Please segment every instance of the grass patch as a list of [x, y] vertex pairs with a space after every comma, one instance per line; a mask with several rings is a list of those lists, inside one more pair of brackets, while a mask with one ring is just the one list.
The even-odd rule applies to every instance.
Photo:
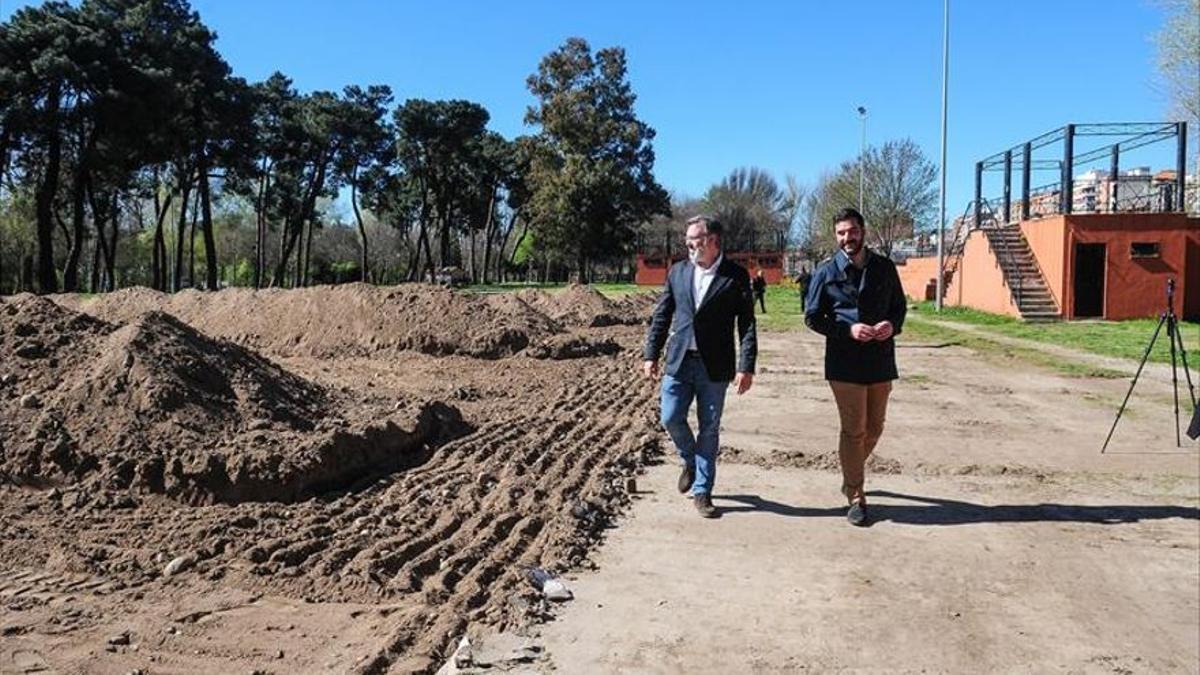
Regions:
[[1016, 360], [1072, 377], [1118, 379], [1130, 377], [1130, 373], [1064, 359], [1033, 348], [1012, 346], [978, 335], [924, 321], [919, 316], [905, 322], [904, 331], [898, 339], [902, 342], [915, 340], [957, 344], [970, 349], [993, 361], [1001, 364]]
[[[1140, 319], [1115, 322], [1091, 320], [1044, 323], [1028, 323], [1018, 319], [960, 307], [944, 307], [940, 314], [934, 311], [933, 302], [921, 302], [908, 314], [915, 319], [943, 319], [979, 326], [997, 334], [1062, 346], [1100, 355], [1125, 358], [1140, 361], [1158, 323], [1158, 319]], [[1189, 365], [1194, 367], [1200, 364], [1200, 323], [1180, 321], [1180, 327], [1185, 348], [1190, 356]], [[1151, 362], [1170, 363], [1170, 344], [1164, 328], [1156, 341], [1149, 358]]]
[[760, 306], [756, 303], [755, 311], [759, 330], [770, 332], [782, 332], [800, 330], [806, 330], [800, 297], [797, 289], [784, 286], [776, 285], [767, 287], [765, 298], [767, 312], [763, 313]]

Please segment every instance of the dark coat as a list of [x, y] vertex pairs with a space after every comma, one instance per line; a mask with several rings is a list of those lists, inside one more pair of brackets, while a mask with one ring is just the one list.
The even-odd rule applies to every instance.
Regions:
[[[810, 328], [826, 337], [825, 376], [827, 380], [869, 384], [898, 379], [894, 336], [901, 334], [907, 310], [907, 301], [894, 263], [888, 258], [869, 250], [857, 284], [853, 283], [854, 274], [849, 269], [851, 262], [844, 252], [840, 251], [819, 266], [812, 276], [805, 303], [805, 322]], [[850, 326], [855, 323], [874, 324], [883, 320], [890, 321], [894, 329], [893, 337], [883, 341], [859, 342], [850, 337]]]
[[[687, 260], [675, 263], [668, 272], [667, 281], [655, 307], [644, 348], [644, 359], [655, 362], [666, 347], [665, 372], [672, 376], [676, 375], [689, 347], [693, 335], [710, 380], [731, 381], [737, 372], [754, 373], [757, 349], [754, 303], [749, 274], [744, 267], [724, 257], [698, 309], [693, 298], [693, 264]], [[735, 321], [740, 349], [735, 370]]]

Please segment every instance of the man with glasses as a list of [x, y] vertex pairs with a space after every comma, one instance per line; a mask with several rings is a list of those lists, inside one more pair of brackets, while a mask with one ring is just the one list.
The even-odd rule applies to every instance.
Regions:
[[[696, 510], [704, 518], [719, 517], [710, 497], [715, 479], [721, 416], [727, 387], [732, 381], [739, 395], [751, 389], [757, 350], [756, 326], [750, 277], [745, 268], [722, 256], [720, 223], [712, 217], [698, 216], [688, 220], [685, 240], [689, 257], [671, 266], [664, 288], [657, 303], [645, 343], [643, 369], [645, 376], [653, 381], [659, 374], [658, 359], [666, 347], [661, 396], [661, 419], [681, 458], [682, 468], [677, 487], [681, 493], [691, 493]], [[693, 400], [697, 402], [698, 431], [694, 435], [686, 419]], [[735, 324], [740, 347], [735, 369]]]

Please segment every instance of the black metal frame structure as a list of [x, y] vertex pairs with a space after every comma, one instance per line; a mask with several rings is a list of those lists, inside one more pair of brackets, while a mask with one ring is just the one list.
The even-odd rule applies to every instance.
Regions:
[[[1004, 178], [1002, 194], [986, 201], [999, 201], [998, 215], [1004, 223], [1012, 222], [1014, 218], [1012, 187], [1014, 170], [1020, 172], [1019, 219], [1062, 213], [1073, 213], [1075, 168], [1109, 157], [1109, 170], [1114, 182], [1112, 197], [1103, 212], [1128, 211], [1186, 211], [1187, 122], [1175, 122], [1068, 124], [983, 159], [975, 164], [974, 219], [979, 224], [984, 216], [983, 177], [984, 172], [1003, 172]], [[1142, 195], [1123, 201], [1120, 192], [1120, 159], [1123, 152], [1176, 138], [1176, 175], [1174, 187], [1168, 203], [1156, 203]], [[1117, 137], [1113, 143], [1078, 153], [1074, 150], [1077, 137]], [[1059, 181], [1032, 188], [1032, 173], [1046, 171], [1058, 172]], [[1034, 157], [1037, 150], [1061, 143], [1061, 151], [1056, 158]], [[1045, 200], [1037, 200], [1038, 208], [1033, 207], [1035, 196], [1058, 193], [1058, 199], [1047, 209]]]

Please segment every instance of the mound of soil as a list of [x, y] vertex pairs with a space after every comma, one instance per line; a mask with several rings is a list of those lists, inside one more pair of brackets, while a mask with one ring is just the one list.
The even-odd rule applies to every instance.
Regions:
[[151, 310], [119, 328], [31, 296], [4, 304], [0, 310], [0, 362], [17, 365], [21, 372], [0, 374], [5, 386], [0, 401], [0, 469], [10, 482], [38, 485], [86, 484], [95, 487], [160, 493], [187, 503], [292, 501], [422, 463], [435, 442], [464, 428], [457, 411], [443, 404], [408, 402], [384, 413], [378, 407], [342, 397], [285, 370], [257, 354], [229, 341], [211, 339], [168, 314]]
[[129, 289], [86, 300], [73, 296], [61, 296], [61, 301], [109, 322], [125, 323], [150, 310], [165, 311], [206, 334], [231, 340], [276, 356], [332, 357], [367, 356], [385, 350], [410, 350], [438, 356], [457, 355], [494, 359], [516, 354], [530, 345], [560, 331], [557, 324], [526, 304], [460, 292], [436, 286], [413, 284], [385, 288], [358, 283], [298, 289], [228, 289], [215, 293], [187, 291], [168, 296], [144, 289]]
[[559, 360], [613, 355], [622, 351], [621, 345], [611, 337], [570, 333], [552, 337], [528, 348], [525, 352], [533, 358]]
[[625, 295], [619, 298], [614, 301], [617, 307], [622, 311], [639, 319], [639, 322], [644, 322], [648, 319], [654, 308], [658, 299], [658, 294], [651, 292], [640, 292]]
[[[88, 347], [96, 340], [111, 332], [112, 326], [88, 316], [64, 308], [46, 298], [23, 293], [7, 300], [0, 299], [0, 382], [5, 398], [41, 391], [51, 387], [62, 379], [61, 373], [74, 367], [89, 357]], [[36, 400], [30, 400], [28, 404], [34, 408]]]
[[595, 327], [621, 325], [636, 325], [643, 322], [648, 311], [641, 307], [641, 301], [613, 301], [589, 285], [573, 284], [558, 294], [550, 294], [535, 288], [518, 292], [517, 297], [561, 324], [576, 327]]

